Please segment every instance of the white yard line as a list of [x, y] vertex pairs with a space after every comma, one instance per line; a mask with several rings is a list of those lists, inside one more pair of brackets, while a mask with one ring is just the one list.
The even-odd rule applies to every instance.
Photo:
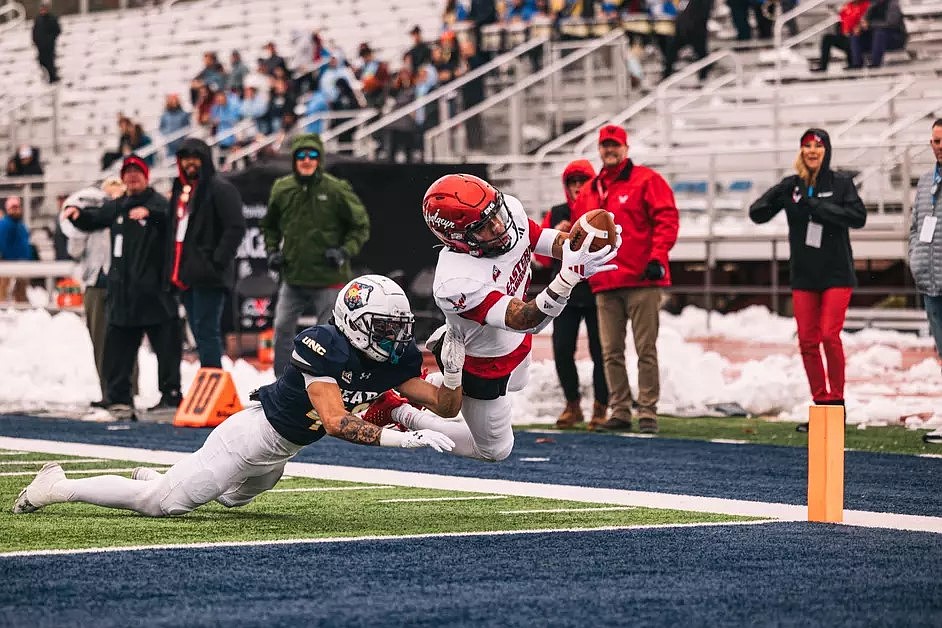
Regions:
[[382, 541], [493, 536], [502, 536], [578, 532], [576, 533], [634, 530], [757, 525], [776, 523], [772, 520], [758, 521], [663, 524], [646, 524], [627, 526], [606, 526], [591, 528], [530, 529], [524, 530], [413, 534], [409, 535], [380, 535], [376, 536], [290, 539], [199, 543], [69, 549], [28, 550], [5, 552], [0, 553], [0, 558], [107, 553], [149, 550], [188, 550], [214, 548], [270, 546]]
[[362, 486], [340, 487], [323, 487], [301, 488], [271, 489], [265, 492], [270, 493], [310, 492], [321, 492], [344, 491], [373, 490], [392, 489], [397, 487], [389, 485], [383, 486]]
[[505, 495], [488, 495], [484, 496], [460, 497], [445, 497], [423, 498], [406, 498], [396, 499], [376, 500], [380, 503], [410, 503], [433, 502], [458, 501], [487, 500], [491, 500], [508, 499], [509, 497]]
[[0, 451], [0, 456], [15, 456], [22, 455], [30, 453], [31, 452], [21, 451]]
[[744, 440], [732, 439], [710, 439], [708, 442], [719, 444], [733, 444], [737, 445], [748, 444], [748, 441]]
[[42, 460], [9, 461], [0, 461], [0, 465], [43, 465], [47, 463], [67, 464], [88, 463], [94, 463], [103, 462], [106, 460], [99, 458], [79, 458], [77, 459]]
[[506, 515], [529, 514], [552, 513], [565, 513], [584, 512], [607, 511], [623, 511], [636, 509], [635, 507], [629, 506], [619, 506], [615, 507], [598, 507], [576, 508], [546, 509], [521, 510], [505, 511], [498, 511], [498, 514]]
[[[300, 463], [288, 463], [285, 474], [300, 477], [373, 484], [380, 476], [384, 484], [451, 491], [547, 498], [590, 503], [657, 508], [776, 519], [783, 521], [807, 521], [807, 506], [801, 505], [615, 489], [546, 484], [366, 468]], [[55, 454], [71, 454], [155, 464], [173, 464], [188, 453], [77, 443], [0, 437], [0, 448], [5, 448]], [[877, 528], [942, 533], [942, 517], [845, 510], [844, 524]]]

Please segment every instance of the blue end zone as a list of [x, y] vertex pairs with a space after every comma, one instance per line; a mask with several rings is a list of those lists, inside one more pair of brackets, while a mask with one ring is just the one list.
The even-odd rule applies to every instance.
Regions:
[[855, 625], [942, 626], [942, 597], [937, 594], [942, 576], [942, 535], [807, 524], [769, 524], [751, 526], [399, 540], [313, 545], [158, 551], [0, 559], [0, 569], [11, 576], [0, 581], [0, 624], [26, 626], [222, 625], [391, 626], [656, 626], [787, 625], [834, 626]]
[[[517, 433], [513, 455], [502, 463], [490, 464], [427, 452], [415, 452], [358, 446], [327, 437], [303, 450], [295, 461], [347, 466], [368, 467], [507, 480], [600, 487], [797, 504], [806, 503], [806, 451], [801, 448], [758, 445], [732, 445], [670, 439], [638, 439], [590, 434], [553, 434], [554, 443], [536, 444], [537, 434]], [[845, 508], [942, 517], [942, 500], [938, 499], [939, 460], [903, 455], [848, 452], [846, 459]], [[127, 430], [109, 431], [109, 424], [0, 415], [0, 435], [164, 450], [193, 451], [201, 445], [210, 430], [175, 428], [169, 425], [140, 423], [121, 425]], [[549, 462], [523, 463], [525, 457], [547, 457]]]

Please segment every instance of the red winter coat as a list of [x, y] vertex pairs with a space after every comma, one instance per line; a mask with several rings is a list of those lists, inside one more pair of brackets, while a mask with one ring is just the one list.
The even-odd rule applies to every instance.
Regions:
[[[632, 163], [630, 159], [611, 170], [605, 168], [583, 188], [575, 202], [571, 218], [573, 223], [590, 210], [602, 208], [614, 214], [616, 223], [622, 226], [622, 244], [615, 259], [618, 269], [597, 274], [588, 280], [594, 293], [630, 287], [671, 286], [671, 280], [668, 254], [678, 238], [678, 212], [672, 190], [666, 181], [652, 169]], [[650, 260], [659, 260], [666, 270], [665, 278], [655, 281], [641, 279], [646, 266]]]

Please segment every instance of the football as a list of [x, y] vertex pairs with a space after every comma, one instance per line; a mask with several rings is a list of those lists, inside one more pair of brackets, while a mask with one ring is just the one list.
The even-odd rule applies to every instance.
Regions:
[[590, 251], [595, 251], [615, 242], [617, 237], [616, 226], [609, 212], [603, 209], [597, 209], [585, 213], [571, 228], [569, 234], [569, 245], [572, 250], [580, 248], [587, 234], [591, 232], [595, 236], [590, 245]]

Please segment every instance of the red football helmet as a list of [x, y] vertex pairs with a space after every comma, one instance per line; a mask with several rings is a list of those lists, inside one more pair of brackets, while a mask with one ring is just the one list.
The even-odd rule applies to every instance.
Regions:
[[520, 235], [501, 192], [482, 179], [469, 174], [451, 174], [440, 178], [429, 187], [423, 199], [423, 216], [430, 230], [450, 249], [477, 257], [494, 257], [509, 251], [517, 242]]

